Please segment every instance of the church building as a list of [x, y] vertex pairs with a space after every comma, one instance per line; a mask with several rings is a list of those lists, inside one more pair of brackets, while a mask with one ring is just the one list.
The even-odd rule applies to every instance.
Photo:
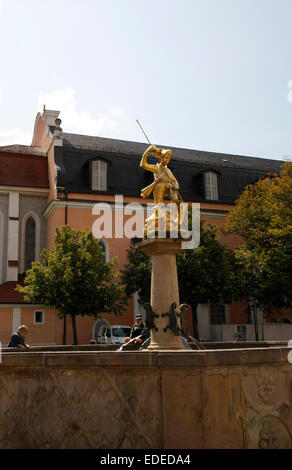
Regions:
[[[55, 228], [68, 224], [75, 229], [92, 229], [96, 217], [92, 210], [96, 203], [103, 203], [105, 208], [111, 207], [113, 216], [113, 227], [115, 223], [115, 211], [120, 210], [125, 221], [129, 216], [124, 215], [123, 208], [128, 203], [153, 203], [152, 199], [141, 200], [140, 190], [152, 182], [152, 175], [139, 167], [141, 157], [148, 145], [141, 143], [68, 133], [63, 132], [58, 111], [44, 110], [43, 114], [37, 113], [31, 146], [13, 145], [0, 148], [0, 342], [6, 345], [10, 337], [20, 324], [26, 324], [29, 328], [28, 342], [32, 345], [62, 344], [63, 321], [57, 318], [55, 309], [25, 302], [22, 295], [15, 291], [16, 285], [23, 283], [25, 272], [30, 266], [32, 261], [39, 260], [42, 248], [53, 248]], [[173, 154], [170, 166], [181, 186], [181, 195], [184, 201], [199, 203], [205, 221], [224, 228], [226, 215], [246, 186], [274, 171], [279, 172], [282, 162], [278, 160], [208, 152], [163, 146], [171, 149]], [[242, 302], [229, 305], [200, 305], [198, 309], [200, 339], [217, 341], [241, 339], [254, 340], [254, 325], [248, 323], [247, 304]], [[129, 301], [128, 308], [121, 317], [109, 314], [100, 319], [76, 317], [79, 344], [88, 344], [91, 339], [97, 339], [103, 326], [111, 324], [132, 325], [135, 314], [139, 311], [143, 312], [135, 294]], [[126, 265], [126, 252], [135, 241], [125, 237], [113, 237], [99, 239], [107, 260], [116, 256], [118, 260], [117, 270]], [[286, 340], [292, 337], [290, 325], [277, 323], [267, 325], [259, 312], [260, 339]], [[220, 241], [232, 249], [241, 243], [238, 236], [226, 236], [219, 232]], [[67, 327], [67, 343], [72, 344], [71, 324]], [[115, 204], [116, 196], [124, 196], [118, 209]], [[188, 326], [191, 330], [190, 315], [186, 314]]]

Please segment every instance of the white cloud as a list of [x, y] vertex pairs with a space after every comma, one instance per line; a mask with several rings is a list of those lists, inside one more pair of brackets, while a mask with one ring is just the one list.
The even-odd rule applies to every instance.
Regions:
[[[30, 145], [32, 140], [32, 134], [24, 131], [24, 130], [18, 128], [6, 129], [0, 128], [0, 146], [4, 146], [17, 144], [22, 145]], [[2, 97], [2, 85], [0, 81], [0, 103], [1, 105]], [[0, 1], [0, 14], [1, 12], [1, 0]]]
[[[42, 112], [44, 103], [47, 109], [59, 110], [62, 121], [62, 125], [64, 132], [68, 132], [98, 136], [110, 137], [114, 137], [118, 138], [123, 132], [123, 128], [125, 124], [125, 117], [122, 109], [110, 109], [103, 113], [98, 113], [92, 114], [88, 112], [80, 111], [78, 109], [75, 90], [71, 88], [67, 88], [62, 90], [56, 90], [48, 93], [40, 92], [38, 99], [38, 111]], [[13, 144], [30, 145], [32, 138], [32, 133], [29, 133], [22, 129], [17, 128], [7, 129], [0, 128], [0, 146], [13, 145]], [[1, 101], [1, 81], [0, 83], [0, 103]]]
[[27, 133], [20, 129], [11, 129], [9, 130], [1, 130], [0, 133], [0, 146], [12, 145], [15, 144], [26, 145], [30, 145], [31, 143], [32, 137], [31, 133]]
[[121, 126], [124, 116], [124, 114], [122, 110], [118, 108], [110, 109], [103, 113], [97, 113], [93, 114], [83, 111], [79, 111], [75, 95], [76, 93], [73, 88], [67, 88], [62, 90], [57, 90], [50, 92], [40, 92], [38, 100], [38, 110], [42, 112], [44, 104], [48, 110], [49, 109], [59, 110], [62, 121], [62, 126], [65, 132], [69, 132], [89, 135], [100, 136], [112, 135]]
[[292, 104], [292, 80], [291, 79], [288, 83], [288, 88], [291, 88], [291, 89], [288, 94], [288, 102]]

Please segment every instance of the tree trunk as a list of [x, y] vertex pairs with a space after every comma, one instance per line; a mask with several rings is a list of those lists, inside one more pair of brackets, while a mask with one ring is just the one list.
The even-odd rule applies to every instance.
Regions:
[[78, 344], [77, 332], [76, 323], [76, 317], [75, 315], [71, 315], [72, 324], [73, 336], [73, 344], [76, 345]]
[[63, 321], [64, 319], [63, 324], [63, 345], [66, 345], [66, 336], [67, 320], [67, 315], [65, 315]]
[[192, 311], [193, 329], [194, 338], [198, 340], [198, 341], [200, 340], [199, 336], [198, 327], [197, 310], [198, 304], [193, 304], [191, 305]]

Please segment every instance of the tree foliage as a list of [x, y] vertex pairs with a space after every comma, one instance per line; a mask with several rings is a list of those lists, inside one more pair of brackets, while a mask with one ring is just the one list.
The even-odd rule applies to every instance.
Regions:
[[272, 174], [252, 185], [247, 186], [245, 190], [238, 199], [234, 208], [227, 217], [226, 232], [240, 235], [245, 242], [235, 250], [235, 256], [245, 272], [245, 287], [248, 292], [250, 288], [250, 278], [252, 278], [253, 290], [252, 295], [256, 296], [258, 306], [264, 307], [266, 311], [283, 307], [292, 307], [292, 162], [286, 162], [282, 167], [279, 175]]
[[201, 219], [200, 244], [198, 248], [193, 250], [184, 250], [177, 257], [177, 264], [180, 296], [180, 300], [192, 306], [194, 335], [198, 338], [197, 314], [197, 305], [206, 303], [210, 304], [215, 303], [230, 304], [239, 298], [241, 293], [240, 286], [241, 286], [240, 277], [241, 272], [232, 251], [220, 243], [217, 236], [217, 228], [214, 224], [205, 226]]
[[25, 287], [17, 286], [17, 290], [23, 294], [25, 299], [32, 303], [56, 307], [60, 318], [71, 317], [73, 330], [74, 344], [77, 344], [76, 316], [88, 315], [94, 317], [99, 317], [101, 313], [121, 313], [126, 303], [123, 286], [115, 280], [118, 274], [115, 272], [116, 258], [106, 262], [103, 251], [94, 238], [90, 230], [81, 231], [72, 229], [69, 225], [56, 229], [55, 246], [51, 251], [44, 249], [41, 255], [42, 262], [33, 262], [31, 268], [26, 272]]
[[[198, 338], [197, 315], [197, 306], [201, 303], [230, 303], [239, 297], [239, 290], [240, 282], [238, 282], [240, 271], [232, 251], [228, 249], [220, 243], [217, 237], [217, 227], [213, 225], [204, 226], [204, 221], [201, 219], [200, 240], [200, 246], [196, 249], [187, 249], [182, 251], [177, 257], [177, 266], [180, 297], [180, 301], [188, 304], [192, 307], [194, 335]], [[121, 274], [121, 278], [126, 287], [126, 294], [129, 296], [138, 291], [141, 303], [150, 302], [151, 266], [149, 257], [140, 250], [131, 247], [127, 254], [128, 262]]]
[[133, 247], [127, 251], [127, 260], [128, 262], [121, 271], [121, 281], [125, 286], [125, 292], [128, 298], [138, 291], [139, 298], [139, 302], [142, 304], [148, 303], [150, 300], [151, 274], [151, 263], [149, 258], [142, 250], [136, 249]]

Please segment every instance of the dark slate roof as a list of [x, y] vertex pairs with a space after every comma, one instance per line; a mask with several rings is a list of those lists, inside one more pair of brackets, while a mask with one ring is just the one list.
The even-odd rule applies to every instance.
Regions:
[[[140, 159], [149, 144], [112, 139], [64, 133], [64, 148], [55, 148], [55, 155], [58, 172], [58, 186], [65, 186], [69, 192], [94, 193], [90, 188], [90, 169], [89, 160], [96, 158], [102, 158], [109, 162], [108, 179], [108, 190], [105, 194], [121, 194], [136, 197], [140, 195], [140, 189], [149, 184], [153, 179], [153, 175], [139, 167]], [[204, 194], [202, 176], [203, 172], [209, 169], [217, 171], [219, 175], [219, 202], [228, 203], [233, 203], [247, 184], [253, 183], [272, 171], [279, 171], [282, 161], [276, 160], [210, 152], [170, 147], [163, 145], [158, 145], [159, 147], [172, 149], [173, 155], [170, 165], [182, 188], [181, 195], [185, 201], [204, 201]], [[157, 159], [152, 161], [157, 163]]]
[[[262, 158], [218, 153], [194, 150], [181, 148], [171, 147], [164, 145], [156, 145], [161, 148], [170, 148], [173, 152], [173, 158], [182, 161], [227, 167], [244, 168], [249, 169], [257, 169], [265, 171], [272, 171], [279, 168], [279, 160], [275, 160]], [[64, 133], [64, 146], [69, 147], [128, 155], [142, 155], [149, 145], [144, 143], [135, 142], [82, 135]]]

